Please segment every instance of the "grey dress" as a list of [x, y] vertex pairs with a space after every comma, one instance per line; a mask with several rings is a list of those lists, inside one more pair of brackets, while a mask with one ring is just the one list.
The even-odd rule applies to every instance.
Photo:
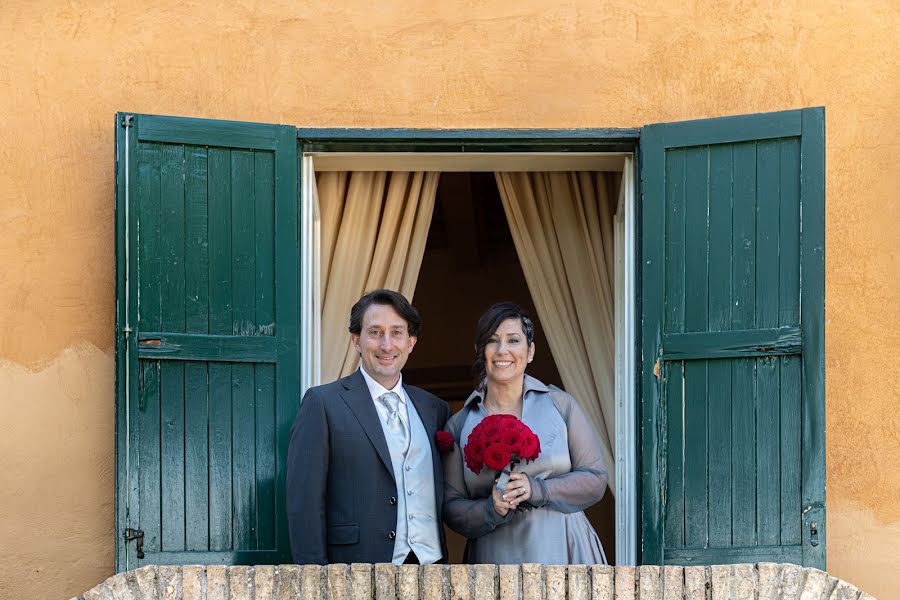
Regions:
[[521, 463], [517, 469], [528, 475], [532, 490], [531, 509], [520, 508], [501, 517], [494, 511], [491, 496], [495, 473], [486, 467], [478, 476], [465, 466], [462, 451], [470, 432], [488, 414], [482, 405], [483, 393], [473, 392], [462, 409], [448, 421], [446, 430], [453, 434], [458, 447], [444, 457], [444, 491], [443, 518], [452, 529], [468, 538], [464, 561], [471, 564], [489, 563], [500, 564], [536, 563], [549, 564], [607, 564], [599, 538], [582, 510], [601, 500], [607, 486], [608, 474], [602, 459], [599, 443], [588, 421], [572, 396], [556, 387], [549, 387], [538, 380], [525, 375], [522, 419], [540, 439], [541, 452], [538, 458], [529, 464]]

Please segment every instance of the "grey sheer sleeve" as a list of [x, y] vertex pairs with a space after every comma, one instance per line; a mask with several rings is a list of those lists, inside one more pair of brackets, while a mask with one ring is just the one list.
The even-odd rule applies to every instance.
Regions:
[[464, 478], [464, 457], [459, 442], [459, 436], [465, 416], [465, 409], [449, 420], [445, 429], [454, 436], [455, 443], [453, 452], [446, 454], [443, 461], [444, 473], [444, 494], [442, 512], [443, 519], [451, 529], [470, 539], [481, 537], [512, 518], [514, 511], [510, 511], [505, 517], [500, 516], [494, 509], [491, 496], [475, 499], [470, 497]]
[[552, 390], [551, 396], [567, 425], [569, 451], [572, 468], [570, 472], [545, 479], [540, 477], [529, 476], [532, 496], [529, 503], [537, 507], [546, 507], [565, 513], [572, 513], [580, 511], [598, 502], [604, 495], [608, 482], [608, 472], [603, 461], [599, 442], [588, 420], [572, 396], [557, 388]]

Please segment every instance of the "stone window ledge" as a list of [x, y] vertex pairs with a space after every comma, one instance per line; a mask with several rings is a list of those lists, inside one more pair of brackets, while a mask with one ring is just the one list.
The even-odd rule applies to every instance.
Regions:
[[819, 570], [787, 564], [759, 563], [700, 567], [641, 567], [506, 565], [405, 565], [398, 567], [389, 564], [245, 566], [148, 566], [115, 575], [74, 600], [504, 600], [766, 600], [876, 600], [872, 596], [839, 579]]

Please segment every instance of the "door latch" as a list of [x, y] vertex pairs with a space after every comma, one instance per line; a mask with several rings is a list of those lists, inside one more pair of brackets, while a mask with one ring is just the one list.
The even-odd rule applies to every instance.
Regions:
[[810, 523], [810, 546], [817, 546], [819, 542], [818, 537], [818, 527], [817, 522], [814, 521]]
[[136, 555], [138, 559], [144, 559], [145, 555], [143, 550], [144, 532], [138, 529], [127, 528], [124, 533], [125, 542], [127, 543], [133, 540], [137, 540], [136, 547]]

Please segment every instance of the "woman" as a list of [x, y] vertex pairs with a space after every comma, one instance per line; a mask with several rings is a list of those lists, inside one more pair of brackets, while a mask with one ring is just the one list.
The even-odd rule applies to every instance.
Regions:
[[[445, 482], [443, 517], [450, 527], [468, 538], [464, 563], [606, 564], [606, 559], [600, 541], [582, 510], [601, 500], [608, 481], [608, 473], [603, 463], [599, 444], [586, 418], [571, 395], [525, 374], [526, 365], [532, 361], [535, 352], [533, 322], [520, 307], [511, 303], [499, 303], [491, 307], [479, 320], [476, 335], [476, 357], [473, 367], [477, 385], [461, 410], [448, 421], [447, 427], [457, 444], [456, 451], [444, 456]], [[541, 446], [540, 456], [530, 464], [520, 463], [502, 494], [498, 491], [494, 479], [495, 473], [486, 467], [478, 476], [465, 466], [462, 450], [471, 431], [482, 419], [493, 414], [511, 414], [521, 419], [538, 436]]]

